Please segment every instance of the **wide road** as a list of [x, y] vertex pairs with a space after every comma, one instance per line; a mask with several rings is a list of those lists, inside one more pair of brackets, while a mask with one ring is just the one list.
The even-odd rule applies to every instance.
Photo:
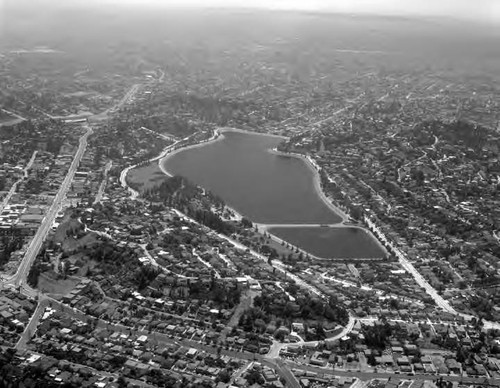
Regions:
[[282, 359], [277, 359], [275, 363], [275, 368], [279, 375], [283, 377], [286, 381], [287, 383], [287, 387], [296, 388], [300, 388], [302, 387], [298, 380], [295, 376], [290, 370], [287, 366]]
[[87, 145], [87, 139], [93, 132], [92, 128], [87, 126], [87, 131], [80, 139], [78, 149], [74, 157], [68, 172], [43, 221], [32, 240], [20, 265], [15, 275], [6, 282], [18, 286], [22, 286], [26, 279], [32, 264], [38, 254], [43, 242], [52, 226], [70, 187], [80, 162], [85, 152]]
[[0, 108], [0, 110], [9, 115], [14, 117], [19, 120], [24, 121], [26, 121], [26, 118], [23, 117], [14, 112], [7, 110], [4, 108]]
[[[437, 305], [447, 312], [455, 315], [460, 316], [467, 320], [471, 320], [474, 316], [458, 312], [451, 306], [449, 302], [442, 297], [427, 281], [409, 261], [399, 249], [395, 249], [396, 256], [397, 256], [400, 263], [405, 270], [413, 276], [418, 285], [425, 289], [425, 290], [433, 299]], [[491, 321], [483, 320], [483, 324], [486, 329], [493, 329], [500, 330], [500, 323]]]
[[108, 119], [108, 114], [114, 114], [126, 104], [132, 101], [142, 85], [140, 84], [134, 84], [126, 93], [123, 97], [118, 103], [102, 112], [98, 114], [94, 115], [88, 118], [96, 121]]
[[484, 385], [486, 379], [489, 384], [496, 385], [500, 385], [500, 379], [495, 379], [482, 377], [478, 377], [453, 375], [417, 374], [413, 375], [389, 373], [387, 372], [366, 372], [342, 370], [318, 367], [307, 364], [302, 364], [287, 360], [283, 361], [289, 368], [303, 370], [320, 374], [325, 374], [357, 378], [361, 380], [369, 380], [377, 378], [382, 379], [390, 379], [419, 380], [434, 381], [442, 377], [444, 381], [460, 382], [472, 384]]

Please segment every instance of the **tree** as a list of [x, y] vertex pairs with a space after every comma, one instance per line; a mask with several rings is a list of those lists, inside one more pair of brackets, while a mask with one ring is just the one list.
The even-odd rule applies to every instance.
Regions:
[[230, 379], [231, 379], [231, 375], [228, 370], [223, 370], [220, 374], [219, 372], [218, 379], [219, 381], [226, 384], [229, 383]]
[[119, 388], [126, 388], [128, 385], [125, 379], [122, 375], [120, 375], [117, 380], [116, 382]]
[[350, 214], [353, 219], [358, 220], [358, 221], [362, 219], [363, 215], [363, 211], [361, 207], [359, 206], [353, 206], [351, 209]]
[[246, 379], [249, 385], [257, 384], [261, 384], [261, 385], [265, 382], [263, 377], [259, 371], [255, 370], [251, 370], [246, 376]]
[[243, 217], [241, 221], [241, 225], [245, 228], [252, 228], [253, 225], [251, 221], [248, 219], [244, 217]]

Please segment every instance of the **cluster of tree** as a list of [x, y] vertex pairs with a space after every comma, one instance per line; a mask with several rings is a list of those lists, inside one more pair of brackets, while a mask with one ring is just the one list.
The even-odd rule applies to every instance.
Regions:
[[487, 319], [493, 319], [492, 312], [496, 304], [494, 299], [487, 293], [483, 291], [479, 291], [476, 295], [471, 296], [470, 301], [469, 299], [470, 307], [481, 317]]
[[445, 123], [438, 121], [433, 121], [428, 124], [431, 133], [441, 139], [443, 139], [447, 142], [453, 144], [462, 144], [468, 148], [472, 148], [477, 151], [481, 150], [486, 143], [491, 140], [490, 137], [490, 131], [482, 126], [461, 120], [458, 120], [450, 123]]
[[18, 250], [22, 247], [24, 239], [20, 236], [9, 237], [7, 236], [2, 236], [0, 242], [0, 268], [9, 261], [12, 253]]
[[271, 320], [271, 315], [262, 309], [260, 303], [255, 307], [249, 308], [242, 314], [239, 320], [239, 325], [247, 332], [255, 332], [264, 333], [267, 324], [269, 324]]
[[154, 131], [162, 131], [166, 129], [168, 133], [175, 136], [184, 137], [189, 134], [193, 134], [193, 125], [186, 119], [174, 116], [170, 116], [166, 115], [162, 116], [158, 115], [155, 115], [146, 117], [142, 118], [139, 118], [139, 125], [145, 127]]
[[245, 378], [250, 386], [255, 384], [259, 385], [263, 385], [265, 382], [265, 380], [261, 373], [257, 370], [255, 369], [250, 370], [245, 376]]
[[392, 330], [388, 323], [384, 321], [384, 324], [371, 326], [363, 326], [363, 334], [365, 337], [365, 344], [369, 347], [377, 349], [384, 349], [389, 342], [389, 340], [392, 334]]
[[251, 112], [258, 111], [261, 113], [258, 117], [266, 117], [267, 120], [278, 119], [281, 117], [279, 109], [274, 109], [268, 106], [265, 106], [255, 100], [249, 101], [239, 101], [232, 99], [225, 99], [201, 96], [194, 94], [178, 94], [174, 99], [175, 103], [179, 105], [182, 109], [194, 112], [201, 120], [223, 126], [227, 125], [231, 122], [235, 122], [248, 125], [253, 123]]
[[266, 244], [262, 244], [260, 248], [260, 253], [268, 257], [268, 261], [270, 264], [272, 260], [275, 259], [279, 258], [279, 255], [276, 249]]
[[198, 222], [218, 232], [226, 235], [230, 235], [236, 231], [236, 227], [232, 224], [224, 221], [216, 214], [209, 210], [204, 210], [200, 209], [196, 210], [192, 210], [188, 207], [187, 215], [193, 218]]
[[40, 364], [28, 365], [24, 365], [20, 364], [20, 360], [16, 357], [16, 351], [13, 349], [6, 349], [0, 348], [0, 386], [7, 388], [29, 387], [38, 388], [77, 388], [79, 384], [67, 382], [62, 384], [57, 382], [47, 374], [45, 369]]
[[44, 187], [45, 182], [42, 179], [30, 178], [25, 182], [24, 192], [27, 194], [31, 194], [34, 195], [39, 194], [41, 193]]
[[208, 290], [204, 287], [201, 286], [200, 282], [194, 281], [190, 281], [189, 286], [189, 298], [205, 301], [214, 301], [219, 308], [227, 309], [231, 309], [239, 303], [241, 295], [241, 291], [236, 288], [229, 290], [222, 284], [216, 282], [214, 277], [212, 277], [212, 281]]
[[241, 220], [241, 226], [246, 229], [251, 228], [253, 227], [253, 223], [248, 219], [244, 217]]
[[35, 260], [35, 261], [31, 267], [27, 277], [27, 282], [31, 287], [36, 288], [38, 285], [38, 280], [40, 275], [44, 270], [44, 266], [39, 260]]
[[151, 201], [160, 202], [176, 208], [180, 210], [197, 221], [220, 233], [230, 235], [236, 231], [236, 227], [233, 223], [227, 222], [222, 220], [219, 215], [214, 213], [211, 208], [223, 209], [225, 205], [221, 198], [191, 183], [183, 177], [179, 176], [175, 176], [166, 179], [161, 183], [145, 191], [144, 194], [145, 198]]
[[354, 132], [338, 132], [340, 133], [330, 134], [322, 139], [325, 150], [335, 150], [341, 147], [345, 147], [346, 144], [352, 144], [357, 143], [360, 139], [360, 135]]
[[161, 272], [161, 270], [152, 266], [147, 265], [139, 267], [135, 272], [135, 276], [134, 279], [137, 285], [139, 291], [145, 289]]
[[[102, 150], [107, 159], [116, 160], [122, 160], [125, 155], [131, 159], [131, 163], [136, 164], [146, 161], [159, 154], [166, 144], [164, 140], [159, 139], [155, 134], [143, 131], [139, 132], [135, 131], [137, 127], [132, 119], [124, 117], [121, 114], [120, 118], [115, 119], [108, 125], [102, 127], [98, 134], [90, 140], [91, 146], [100, 147], [103, 145], [109, 145]], [[141, 148], [140, 154], [136, 151]]]
[[46, 145], [46, 151], [54, 154], [57, 155], [59, 154], [61, 148], [65, 141], [65, 137], [56, 136], [55, 137], [51, 137], [47, 138]]
[[0, 191], [4, 191], [6, 187], [7, 180], [5, 176], [0, 176]]
[[333, 298], [326, 302], [320, 299], [312, 297], [308, 295], [297, 295], [295, 302], [285, 301], [278, 301], [275, 296], [264, 294], [254, 299], [254, 305], [268, 318], [264, 319], [270, 320], [270, 317], [276, 317], [289, 320], [293, 318], [301, 318], [305, 320], [312, 320], [321, 321], [325, 319], [330, 322], [335, 322], [345, 326], [348, 320], [348, 311]]

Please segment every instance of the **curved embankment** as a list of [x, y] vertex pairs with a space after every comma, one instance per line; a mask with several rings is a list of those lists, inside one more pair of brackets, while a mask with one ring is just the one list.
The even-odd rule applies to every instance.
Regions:
[[287, 137], [279, 135], [261, 133], [257, 132], [253, 132], [245, 130], [233, 128], [218, 128], [214, 131], [214, 135], [208, 139], [195, 144], [188, 145], [177, 149], [163, 156], [159, 161], [159, 167], [166, 176], [172, 176], [164, 166], [167, 163], [168, 159], [181, 152], [201, 147], [208, 145], [217, 141], [222, 141], [224, 138], [224, 132], [236, 132], [254, 135], [257, 135], [287, 139]]
[[[151, 163], [157, 160], [159, 161], [159, 168], [168, 176], [172, 176], [162, 168], [162, 160], [170, 154], [174, 154], [179, 151], [186, 149], [190, 146], [180, 148], [172, 151], [178, 144], [184, 141], [188, 141], [192, 135], [177, 141], [163, 149], [160, 154], [146, 161], [145, 163]], [[131, 193], [130, 198], [134, 200], [138, 197], [140, 193], [136, 190], [132, 188], [128, 185], [126, 181], [128, 172], [136, 167], [145, 162], [141, 162], [127, 167], [121, 172], [120, 177], [120, 183], [122, 187], [127, 189]], [[218, 134], [217, 129], [213, 136], [209, 141], [217, 138]], [[197, 144], [193, 145], [196, 146]]]
[[[323, 202], [327, 205], [329, 209], [339, 216], [343, 220], [339, 223], [339, 227], [342, 227], [344, 223], [349, 220], [349, 216], [343, 211], [332, 203], [328, 198], [324, 192], [321, 186], [321, 178], [318, 171], [319, 167], [312, 159], [301, 154], [291, 153], [286, 153], [276, 150], [278, 149], [273, 149], [268, 151], [279, 156], [296, 158], [304, 161], [307, 166], [313, 174], [314, 178], [314, 186], [317, 193], [320, 197]], [[302, 225], [307, 227], [307, 224]]]
[[[166, 176], [170, 177], [174, 176], [166, 169], [165, 164], [167, 163], [168, 159], [180, 152], [185, 151], [196, 148], [202, 147], [215, 142], [220, 141], [224, 139], [224, 132], [232, 131], [230, 129], [223, 128], [219, 129], [216, 129], [212, 137], [208, 139], [195, 144], [193, 144], [179, 148], [162, 156], [159, 160], [158, 165], [160, 169]], [[225, 208], [234, 214], [234, 219], [239, 220], [243, 219], [243, 215], [233, 208], [225, 204]], [[238, 130], [241, 132], [246, 132], [248, 131]]]
[[172, 157], [178, 153], [192, 149], [202, 147], [215, 142], [220, 141], [224, 139], [223, 130], [216, 129], [212, 137], [208, 139], [195, 144], [191, 144], [183, 147], [178, 148], [171, 152], [167, 152], [158, 157], [158, 165], [161, 171], [166, 175], [170, 177], [174, 176], [164, 167], [168, 159]]

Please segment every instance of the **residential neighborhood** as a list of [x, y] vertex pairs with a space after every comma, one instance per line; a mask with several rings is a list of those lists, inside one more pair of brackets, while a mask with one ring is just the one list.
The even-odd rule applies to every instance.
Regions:
[[[161, 14], [133, 8], [90, 12], [83, 4], [68, 4], [61, 8], [49, 4], [37, 22], [46, 26], [31, 34], [18, 30], [36, 24], [34, 20], [9, 27], [8, 39], [0, 40], [0, 387], [46, 387], [383, 388], [455, 388], [500, 386], [500, 310], [499, 115], [500, 80], [494, 48], [484, 53], [455, 49], [482, 37], [429, 21], [423, 28], [413, 19], [288, 12], [278, 14], [253, 11]], [[241, 210], [238, 202], [188, 176], [173, 173], [166, 163], [187, 155], [203, 164], [206, 159], [191, 156], [210, 149], [224, 161], [209, 172], [224, 181], [242, 160], [255, 168], [239, 171], [246, 184], [224, 183], [256, 209], [264, 197], [272, 197], [275, 183], [298, 195], [300, 204], [288, 204], [285, 195], [268, 203], [269, 209], [284, 205], [288, 215], [298, 214], [312, 191], [320, 218], [328, 210], [331, 217], [325, 222], [262, 221]], [[256, 145], [274, 141], [256, 160], [248, 157], [249, 148], [230, 135], [254, 136]], [[290, 185], [280, 168], [303, 168], [304, 175]], [[367, 254], [345, 254], [345, 247], [367, 244]], [[329, 243], [328, 255], [310, 248]], [[345, 241], [333, 242], [336, 233], [345, 233]], [[12, 17], [34, 17], [20, 11]], [[257, 185], [265, 195], [255, 195]], [[314, 243], [301, 244], [309, 236]]]

